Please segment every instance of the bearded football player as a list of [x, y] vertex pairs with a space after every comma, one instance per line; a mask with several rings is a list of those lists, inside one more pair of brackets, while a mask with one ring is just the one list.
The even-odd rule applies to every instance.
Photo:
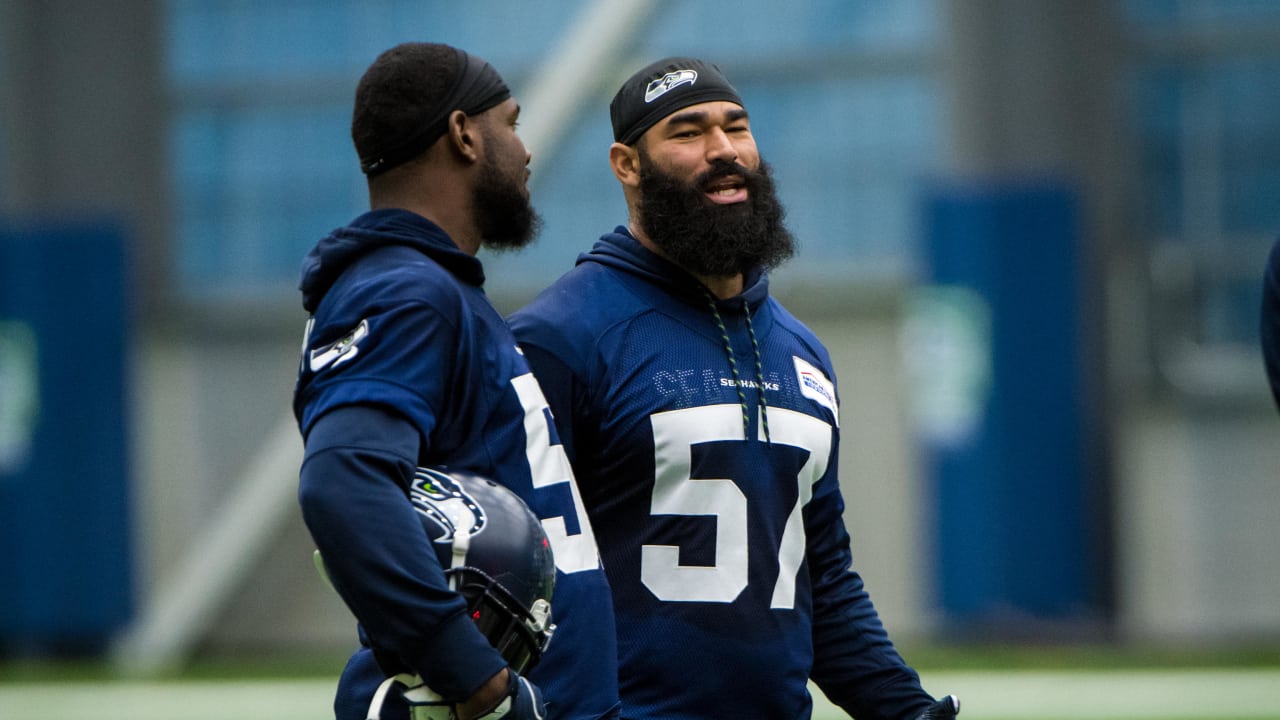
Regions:
[[839, 397], [830, 355], [816, 336], [769, 295], [767, 273], [795, 252], [768, 166], [760, 157], [743, 99], [716, 66], [694, 58], [666, 58], [639, 70], [618, 89], [610, 108], [615, 140], [608, 157], [627, 204], [628, 222], [605, 235], [560, 279], [509, 321], [547, 396], [594, 527], [615, 602], [624, 719], [807, 718], [812, 713], [809, 680], [858, 720], [918, 720], [955, 717], [960, 707], [953, 695], [937, 700], [923, 689], [918, 675], [896, 651], [853, 564], [838, 480]]

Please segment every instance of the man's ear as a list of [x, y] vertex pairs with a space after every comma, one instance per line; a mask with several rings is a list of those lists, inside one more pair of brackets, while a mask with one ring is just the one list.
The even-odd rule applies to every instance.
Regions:
[[621, 184], [627, 187], [639, 187], [640, 165], [639, 154], [635, 147], [616, 142], [609, 147], [609, 160], [611, 168], [615, 176]]
[[455, 153], [469, 163], [477, 162], [481, 154], [479, 129], [475, 119], [470, 117], [461, 110], [454, 110], [449, 114], [446, 135], [449, 140], [449, 145]]

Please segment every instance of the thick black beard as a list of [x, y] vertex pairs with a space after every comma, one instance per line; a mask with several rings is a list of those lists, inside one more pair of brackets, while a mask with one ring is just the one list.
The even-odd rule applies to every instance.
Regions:
[[[742, 274], [755, 267], [772, 270], [794, 254], [794, 238], [785, 226], [785, 211], [777, 197], [770, 166], [762, 160], [757, 172], [731, 161], [719, 161], [689, 184], [657, 168], [642, 150], [640, 178], [641, 228], [671, 261], [697, 276], [726, 277]], [[744, 177], [749, 196], [747, 202], [719, 206], [707, 200], [703, 192], [713, 180], [734, 174]]]
[[483, 247], [498, 252], [520, 249], [530, 244], [541, 229], [542, 219], [532, 206], [529, 199], [517, 183], [502, 175], [492, 163], [486, 161], [481, 169], [472, 198], [473, 221], [480, 232]]

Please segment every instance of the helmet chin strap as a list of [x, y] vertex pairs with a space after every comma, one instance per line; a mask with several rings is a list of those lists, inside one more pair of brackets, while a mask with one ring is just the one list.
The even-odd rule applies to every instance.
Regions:
[[[466, 556], [468, 551], [474, 523], [474, 517], [469, 515], [455, 519], [461, 522], [455, 528], [451, 554], [451, 569], [456, 569], [465, 566]], [[458, 574], [452, 574], [449, 581], [451, 589], [457, 591]], [[461, 523], [465, 521], [465, 526]]]

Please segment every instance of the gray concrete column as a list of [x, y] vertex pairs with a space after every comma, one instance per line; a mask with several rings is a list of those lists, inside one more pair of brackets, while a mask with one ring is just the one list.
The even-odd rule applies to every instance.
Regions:
[[10, 0], [0, 4], [0, 161], [0, 214], [21, 218], [54, 218], [105, 217], [119, 223], [130, 242], [140, 302], [149, 300], [162, 290], [169, 253], [170, 202], [166, 152], [168, 107], [162, 64], [162, 7], [159, 0], [123, 0], [107, 3], [84, 0]]

